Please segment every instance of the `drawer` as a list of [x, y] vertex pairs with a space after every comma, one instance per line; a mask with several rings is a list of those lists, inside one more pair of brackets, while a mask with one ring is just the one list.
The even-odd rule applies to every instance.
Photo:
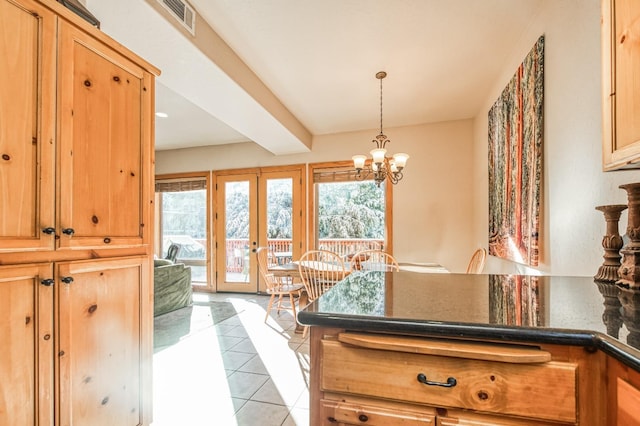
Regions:
[[493, 361], [485, 359], [471, 359], [462, 356], [447, 356], [392, 350], [364, 348], [329, 340], [322, 340], [322, 361], [321, 386], [324, 391], [366, 396], [442, 407], [470, 409], [482, 412], [576, 423], [576, 364], [561, 362], [517, 363]]
[[361, 404], [328, 400], [322, 399], [321, 404], [323, 425], [356, 425], [379, 426], [417, 426], [436, 425], [436, 416], [432, 414], [400, 409], [380, 407], [380, 405], [385, 403], [376, 401], [372, 403], [377, 405]]

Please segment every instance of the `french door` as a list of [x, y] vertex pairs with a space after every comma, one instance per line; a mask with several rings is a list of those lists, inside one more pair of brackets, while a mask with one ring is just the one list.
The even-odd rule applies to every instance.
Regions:
[[286, 262], [299, 258], [304, 244], [303, 225], [303, 166], [281, 167], [216, 172], [215, 223], [216, 271], [216, 290], [220, 291], [253, 293], [265, 291], [258, 272], [256, 253], [257, 247], [268, 246], [275, 255], [275, 261]]

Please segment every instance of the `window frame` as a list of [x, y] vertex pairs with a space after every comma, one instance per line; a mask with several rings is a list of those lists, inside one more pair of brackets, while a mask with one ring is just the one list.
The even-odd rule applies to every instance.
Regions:
[[[315, 174], [321, 171], [324, 173], [336, 173], [343, 177], [355, 176], [355, 172], [352, 161], [334, 161], [330, 162], [309, 163], [307, 179], [308, 185], [307, 192], [309, 196], [308, 203], [308, 229], [309, 233], [307, 238], [309, 250], [317, 249], [317, 223], [316, 206], [318, 202], [318, 195], [316, 189]], [[384, 250], [393, 255], [393, 184], [386, 180], [384, 187], [385, 187], [385, 231]], [[344, 181], [351, 181], [358, 182], [355, 179], [344, 179]], [[373, 180], [372, 177], [363, 180]]]

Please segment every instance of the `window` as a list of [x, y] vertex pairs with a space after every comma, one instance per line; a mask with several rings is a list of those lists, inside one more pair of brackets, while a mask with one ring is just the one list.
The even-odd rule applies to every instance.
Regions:
[[157, 236], [156, 256], [165, 258], [170, 244], [176, 244], [181, 247], [176, 261], [191, 266], [193, 285], [202, 286], [208, 286], [209, 278], [207, 263], [209, 242], [208, 244], [207, 197], [207, 176], [189, 177], [191, 176], [164, 179], [158, 178], [156, 182], [157, 222]]
[[341, 163], [335, 163], [310, 165], [313, 198], [311, 203], [313, 218], [312, 223], [315, 248], [331, 250], [346, 257], [360, 250], [372, 248], [381, 248], [389, 252], [391, 248], [390, 222], [391, 188], [385, 182], [378, 188], [373, 180], [358, 180], [350, 164]]

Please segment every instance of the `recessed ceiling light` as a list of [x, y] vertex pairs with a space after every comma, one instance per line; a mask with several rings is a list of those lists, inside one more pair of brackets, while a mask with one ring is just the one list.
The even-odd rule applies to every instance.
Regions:
[[167, 118], [168, 116], [168, 114], [163, 112], [157, 112], [154, 114], [158, 117], [163, 118]]

